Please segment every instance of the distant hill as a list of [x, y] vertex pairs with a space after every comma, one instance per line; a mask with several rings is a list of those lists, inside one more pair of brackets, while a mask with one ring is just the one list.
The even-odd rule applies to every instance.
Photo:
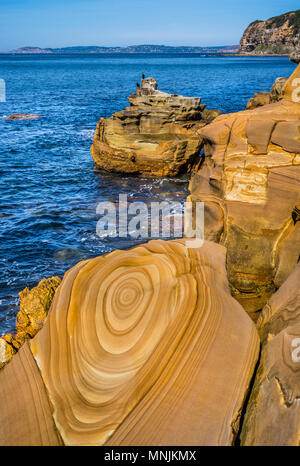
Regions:
[[198, 53], [211, 54], [236, 53], [239, 47], [237, 45], [229, 46], [204, 47], [186, 46], [176, 46], [154, 45], [137, 45], [125, 47], [113, 47], [91, 46], [78, 46], [58, 48], [23, 47], [20, 48], [9, 53], [18, 54], [91, 54], [118, 53], [147, 53], [151, 54], [156, 53]]
[[267, 55], [271, 54], [282, 55], [288, 55], [294, 51], [297, 43], [300, 38], [300, 10], [295, 10], [269, 19], [265, 21], [259, 20], [252, 22], [246, 29], [240, 42], [240, 46], [239, 53], [245, 55]]

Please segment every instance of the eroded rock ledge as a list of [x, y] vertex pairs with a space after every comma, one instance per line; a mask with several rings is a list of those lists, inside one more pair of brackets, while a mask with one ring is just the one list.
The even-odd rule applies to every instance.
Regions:
[[198, 157], [202, 147], [202, 139], [196, 130], [204, 126], [218, 115], [218, 111], [205, 110], [205, 105], [201, 103], [201, 98], [189, 97], [168, 94], [157, 90], [158, 84], [152, 77], [142, 80], [141, 88], [137, 88], [136, 94], [131, 95], [128, 99], [131, 105], [124, 110], [116, 113], [107, 119], [101, 118], [97, 126], [91, 151], [95, 164], [100, 168], [108, 171], [157, 176], [174, 176], [184, 172], [189, 172]]
[[193, 173], [190, 184], [191, 201], [205, 201], [205, 234], [207, 239], [222, 243], [227, 247], [227, 271], [233, 294], [248, 312], [256, 319], [255, 312], [261, 310], [270, 296], [284, 281], [297, 263], [300, 252], [300, 222], [298, 221], [300, 204], [300, 96], [296, 85], [300, 77], [300, 65], [283, 87], [283, 98], [279, 102], [247, 111], [220, 116], [212, 123], [199, 131], [205, 142], [205, 158]]

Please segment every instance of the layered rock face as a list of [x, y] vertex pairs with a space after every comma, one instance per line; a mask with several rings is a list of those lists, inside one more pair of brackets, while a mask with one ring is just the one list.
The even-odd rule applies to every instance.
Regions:
[[271, 298], [265, 307], [258, 321], [258, 327], [263, 343], [262, 353], [259, 368], [244, 420], [241, 438], [243, 445], [299, 446], [300, 430], [300, 286], [300, 262], [287, 280]]
[[205, 238], [224, 244], [227, 248], [227, 271], [233, 294], [249, 313], [261, 310], [276, 287], [280, 286], [296, 265], [300, 252], [300, 226], [298, 213], [300, 206], [300, 92], [298, 86], [300, 75], [300, 65], [286, 83], [283, 90], [283, 99], [274, 104], [266, 105], [253, 110], [220, 116], [211, 124], [199, 131], [205, 142], [205, 158], [194, 172], [190, 184], [190, 200], [194, 202], [201, 201], [205, 202]]
[[61, 279], [58, 277], [51, 277], [53, 278], [43, 279], [37, 286], [30, 290], [26, 288], [19, 294], [20, 298], [20, 309], [16, 319], [16, 334], [7, 334], [0, 338], [0, 368], [10, 361], [13, 355], [19, 350], [26, 340], [35, 336], [37, 332], [41, 329], [48, 314], [56, 290], [61, 283]]
[[206, 111], [205, 119], [201, 119], [201, 113], [205, 107], [201, 102], [201, 98], [192, 98], [167, 94], [157, 90], [157, 83], [153, 78], [143, 79], [141, 88], [137, 88], [137, 92], [129, 97], [130, 106], [124, 110], [116, 113], [107, 119], [101, 118], [97, 126], [91, 151], [95, 164], [100, 168], [108, 171], [150, 175], [155, 176], [174, 176], [184, 172], [189, 172], [195, 161], [198, 157], [202, 146], [202, 140], [197, 133], [196, 130], [215, 117], [215, 113]]
[[240, 42], [240, 46], [239, 53], [249, 55], [280, 54], [288, 54], [293, 53], [296, 49], [300, 34], [300, 10], [296, 10], [282, 15], [280, 16], [271, 18], [265, 21], [260, 21], [258, 20], [250, 24], [245, 31]]
[[259, 342], [257, 331], [252, 321], [230, 294], [225, 267], [226, 249], [222, 246], [206, 241], [201, 248], [187, 248], [185, 240], [163, 242], [159, 240], [125, 251], [116, 251], [100, 257], [80, 263], [68, 272], [56, 293], [50, 313], [42, 330], [31, 340], [25, 344], [9, 365], [0, 372], [1, 407], [0, 420], [0, 443], [6, 445], [98, 445], [231, 445], [238, 431], [241, 411], [258, 356]]

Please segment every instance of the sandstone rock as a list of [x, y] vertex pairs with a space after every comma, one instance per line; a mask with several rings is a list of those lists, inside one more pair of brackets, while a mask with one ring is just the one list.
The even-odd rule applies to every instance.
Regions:
[[[206, 241], [201, 248], [187, 248], [185, 240], [165, 241], [156, 240], [127, 251], [117, 251], [80, 263], [67, 273], [55, 296], [50, 313], [42, 330], [20, 350], [11, 363], [0, 374], [0, 390], [4, 397], [0, 412], [0, 440], [3, 445], [24, 443], [57, 445], [62, 439], [65, 445], [231, 445], [239, 428], [241, 411], [258, 356], [259, 340], [254, 324], [241, 307], [230, 295], [225, 267], [226, 249], [222, 246]], [[17, 390], [13, 397], [7, 395], [17, 381]]]
[[205, 108], [202, 113], [200, 118], [208, 123], [209, 123], [214, 120], [217, 116], [219, 116], [222, 112], [217, 109], [209, 109]]
[[18, 349], [13, 345], [13, 340], [14, 340], [12, 335], [9, 334], [5, 336], [0, 338], [0, 369], [6, 365], [11, 359]]
[[4, 366], [21, 347], [24, 343], [26, 339], [33, 338], [42, 327], [46, 318], [52, 302], [55, 292], [61, 281], [61, 279], [57, 277], [51, 277], [53, 278], [43, 279], [37, 286], [30, 290], [26, 288], [19, 294], [20, 298], [20, 310], [16, 318], [16, 335], [8, 334], [0, 338], [0, 368]]
[[276, 103], [264, 106], [253, 110], [220, 116], [212, 123], [199, 131], [205, 142], [205, 159], [193, 173], [190, 184], [190, 201], [205, 201], [205, 238], [224, 244], [227, 248], [227, 271], [233, 294], [248, 312], [253, 313], [262, 309], [276, 287], [280, 286], [296, 265], [300, 251], [300, 223], [293, 220], [300, 205], [300, 104], [295, 97], [297, 92], [294, 83], [300, 76], [299, 66], [283, 87], [283, 99]]
[[54, 446], [63, 445], [53, 420], [52, 413], [52, 407], [47, 394], [40, 372], [31, 352], [27, 341], [18, 353], [14, 356], [12, 360], [0, 373], [1, 398], [0, 411], [0, 446]]
[[298, 446], [300, 431], [300, 286], [300, 262], [288, 279], [271, 298], [263, 310], [257, 324], [263, 343], [262, 354], [259, 368], [244, 420], [241, 438], [243, 445]]
[[25, 339], [29, 338], [33, 338], [42, 327], [47, 316], [56, 291], [61, 282], [60, 277], [51, 277], [53, 278], [44, 279], [34, 288], [30, 290], [26, 287], [20, 294], [20, 310], [16, 319], [16, 327], [18, 336]]
[[283, 90], [285, 85], [288, 80], [288, 78], [284, 77], [280, 77], [276, 79], [271, 89], [270, 94], [270, 103], [274, 103], [280, 101], [284, 96]]
[[249, 110], [254, 109], [258, 107], [266, 105], [280, 101], [283, 97], [283, 89], [288, 79], [289, 78], [285, 78], [280, 77], [275, 80], [270, 92], [266, 92], [264, 91], [260, 93], [255, 93], [254, 97], [250, 99], [246, 107]]
[[265, 344], [269, 342], [274, 336], [278, 334], [284, 329], [299, 322], [300, 322], [300, 263], [298, 263], [293, 271], [288, 278], [275, 294], [271, 297], [261, 313], [257, 322], [257, 326], [262, 343]]
[[252, 109], [269, 104], [270, 104], [270, 93], [268, 92], [263, 91], [263, 92], [254, 94], [254, 97], [251, 98], [247, 104], [246, 108], [248, 109]]
[[101, 118], [97, 126], [91, 151], [95, 164], [100, 168], [109, 171], [160, 176], [174, 176], [183, 172], [189, 172], [199, 156], [202, 145], [202, 141], [196, 130], [205, 125], [216, 116], [216, 110], [206, 114], [207, 119], [201, 119], [201, 113], [205, 107], [201, 102], [201, 98], [187, 97], [167, 94], [157, 90], [157, 83], [153, 78], [143, 79], [141, 88], [137, 88], [137, 92], [129, 97], [130, 107], [114, 114], [108, 119]]

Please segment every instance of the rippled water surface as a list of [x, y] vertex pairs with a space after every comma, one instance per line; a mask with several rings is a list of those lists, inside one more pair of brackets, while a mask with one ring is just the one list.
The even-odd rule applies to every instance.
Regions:
[[[129, 194], [132, 200], [184, 200], [187, 194], [187, 178], [167, 180], [128, 177], [123, 175], [112, 175], [95, 170], [89, 151], [96, 123], [100, 116], [107, 117], [127, 104], [127, 96], [135, 91], [135, 84], [143, 72], [158, 79], [160, 90], [191, 96], [200, 96], [209, 108], [217, 108], [225, 112], [241, 111], [255, 91], [269, 90], [276, 77], [290, 75], [295, 66], [285, 58], [251, 58], [227, 57], [205, 58], [198, 56], [76, 56], [70, 57], [40, 56], [0, 56], [0, 78], [5, 79], [7, 88], [7, 102], [0, 105], [0, 334], [13, 330], [15, 316], [18, 309], [18, 293], [26, 286], [34, 286], [42, 278], [55, 275], [63, 276], [65, 271], [79, 261], [118, 248], [123, 248], [134, 244], [134, 240], [100, 239], [96, 234], [96, 224], [99, 217], [96, 213], [96, 204], [103, 200], [116, 201], [120, 192]], [[1, 117], [15, 112], [34, 113], [42, 116], [40, 120], [22, 121], [5, 120]]]

